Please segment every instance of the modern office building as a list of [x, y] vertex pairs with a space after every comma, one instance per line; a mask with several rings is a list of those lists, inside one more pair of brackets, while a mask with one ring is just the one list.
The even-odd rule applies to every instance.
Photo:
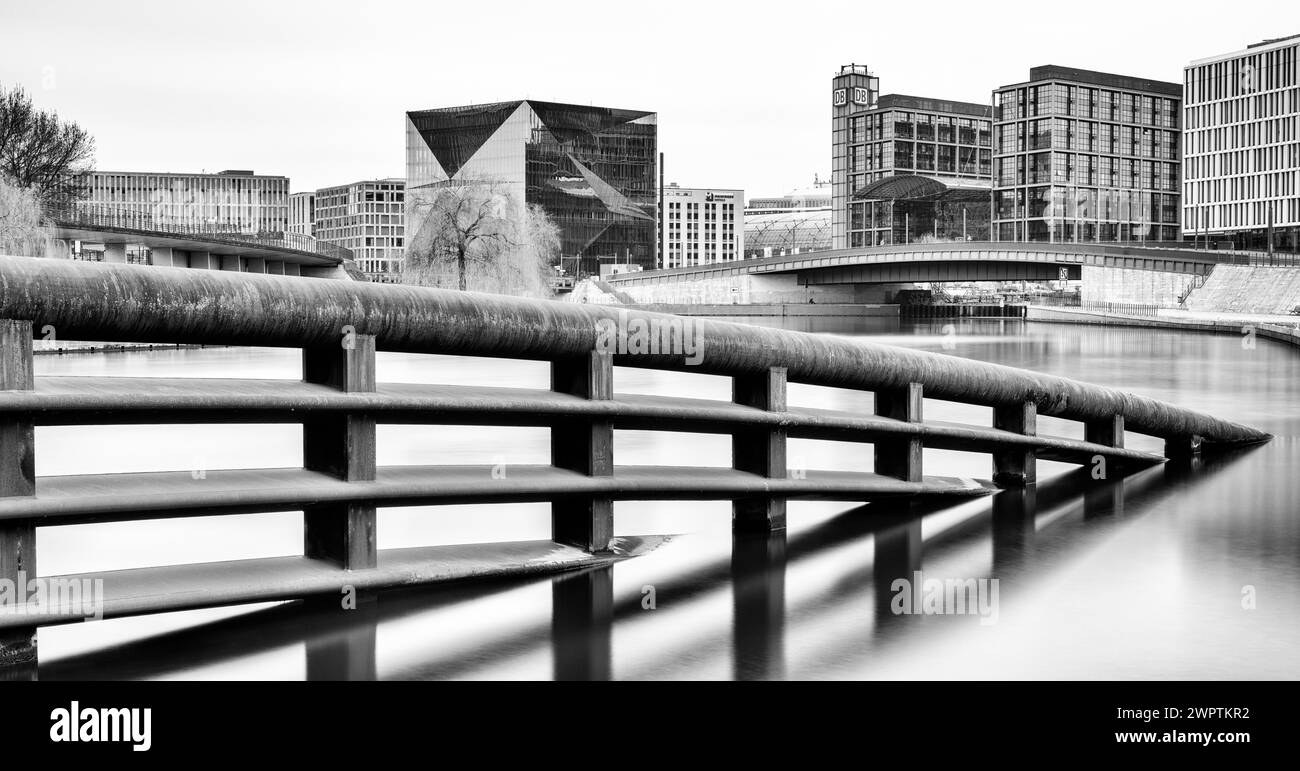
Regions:
[[578, 275], [598, 274], [600, 263], [627, 262], [651, 269], [657, 265], [657, 115], [651, 112], [527, 100], [407, 112], [407, 220], [410, 224], [410, 243], [422, 243], [430, 202], [439, 189], [491, 181], [507, 188], [518, 205], [540, 204], [560, 230], [562, 263]]
[[832, 87], [832, 241], [835, 249], [936, 239], [947, 240], [987, 238], [989, 213], [988, 204], [992, 175], [991, 106], [897, 94], [879, 95], [879, 80], [860, 65], [847, 65], [833, 78]]
[[1177, 241], [1180, 217], [1181, 103], [1183, 88], [1180, 84], [1050, 65], [1031, 68], [1028, 81], [999, 88], [995, 93], [995, 123], [994, 240], [1007, 241], [1079, 242]]
[[740, 259], [744, 252], [744, 202], [743, 189], [723, 189], [683, 188], [674, 183], [664, 189], [664, 253], [659, 267], [666, 268], [686, 267]]
[[289, 210], [288, 229], [290, 233], [309, 236], [315, 235], [313, 231], [315, 219], [315, 191], [292, 193], [289, 199]]
[[319, 189], [314, 194], [315, 207], [314, 234], [317, 240], [345, 247], [352, 251], [357, 266], [371, 281], [393, 283], [400, 282], [405, 252], [405, 179], [389, 178], [356, 182], [350, 184]]
[[1184, 71], [1183, 189], [1182, 222], [1183, 239], [1230, 240], [1239, 249], [1297, 251], [1300, 240], [1300, 92], [1297, 67], [1300, 60], [1300, 34], [1250, 45], [1244, 50], [1193, 61]]
[[770, 257], [831, 249], [832, 215], [830, 183], [816, 178], [812, 187], [796, 189], [783, 196], [750, 198], [746, 205], [744, 225], [744, 258]]
[[281, 176], [256, 175], [250, 170], [228, 170], [213, 174], [193, 174], [95, 171], [87, 173], [85, 180], [88, 196], [82, 203], [150, 214], [158, 224], [205, 227], [214, 230], [253, 234], [286, 233], [288, 220], [289, 178]]

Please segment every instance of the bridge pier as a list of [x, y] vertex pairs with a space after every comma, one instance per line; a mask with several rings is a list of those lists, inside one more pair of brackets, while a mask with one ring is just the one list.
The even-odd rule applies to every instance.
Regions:
[[[1036, 484], [1036, 451], [1032, 449], [998, 449], [993, 452], [993, 482], [1002, 487], [1022, 487]], [[1030, 436], [1036, 435], [1036, 404], [1031, 401], [1015, 405], [994, 407], [993, 425], [997, 429]]]
[[[605, 477], [613, 475], [613, 425], [610, 420], [575, 418], [551, 428], [551, 458], [553, 466], [593, 477]], [[606, 552], [613, 537], [613, 503], [611, 497], [583, 496], [552, 501], [552, 537], [557, 542], [577, 546], [590, 552]], [[592, 351], [584, 355], [552, 362], [551, 371], [552, 390], [586, 399], [597, 400], [612, 400], [613, 361], [611, 353]]]
[[[732, 434], [733, 469], [754, 474], [770, 479], [784, 479], [788, 476], [787, 459], [787, 432], [783, 427], [741, 430]], [[759, 373], [732, 377], [733, 403], [769, 412], [785, 412], [787, 408], [787, 370], [778, 366]], [[787, 502], [784, 498], [767, 497], [738, 499], [733, 501], [733, 531], [756, 533], [779, 531], [786, 529]]]
[[[34, 442], [34, 423], [30, 415], [6, 413], [0, 419], [0, 497], [25, 496], [35, 496]], [[37, 578], [35, 521], [28, 519], [0, 520], [0, 578], [15, 588], [12, 603], [23, 603], [27, 595], [26, 580]], [[33, 324], [29, 321], [0, 319], [0, 390], [29, 391], [34, 389], [33, 362]], [[36, 625], [0, 627], [0, 668], [13, 665], [34, 667], [36, 660]]]
[[[351, 482], [374, 481], [376, 472], [376, 424], [373, 417], [350, 412], [338, 414], [317, 414], [303, 421], [303, 450], [304, 468]], [[376, 506], [367, 502], [322, 503], [307, 507], [304, 513], [304, 555], [335, 563], [349, 571], [376, 567]], [[303, 349], [303, 380], [351, 393], [376, 391], [375, 370], [376, 347], [374, 335], [342, 334], [339, 342]]]

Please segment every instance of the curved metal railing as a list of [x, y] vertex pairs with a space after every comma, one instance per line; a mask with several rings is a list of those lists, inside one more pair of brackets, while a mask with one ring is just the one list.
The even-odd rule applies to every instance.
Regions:
[[[0, 258], [0, 505], [0, 569], [31, 556], [36, 526], [251, 512], [305, 511], [305, 560], [344, 568], [344, 572], [292, 565], [247, 577], [258, 566], [235, 565], [217, 589], [210, 572], [158, 578], [193, 591], [145, 592], [146, 572], [134, 571], [109, 615], [337, 592], [341, 580], [372, 587], [448, 578], [448, 574], [409, 563], [386, 565], [375, 548], [376, 508], [470, 502], [541, 501], [551, 502], [553, 539], [597, 555], [620, 547], [613, 535], [612, 501], [656, 499], [731, 500], [737, 529], [782, 530], [788, 498], [880, 502], [970, 498], [1003, 486], [1035, 484], [1037, 459], [1093, 464], [1100, 458], [1119, 471], [1162, 463], [1165, 457], [1124, 447], [1125, 430], [1162, 437], [1169, 457], [1265, 441], [1269, 434], [1221, 418], [1098, 385], [982, 362], [843, 338], [618, 309], [404, 286], [20, 258]], [[210, 471], [199, 485], [185, 472], [36, 478], [34, 428], [39, 425], [214, 422], [303, 424], [303, 468]], [[32, 377], [32, 337], [48, 332], [64, 339], [302, 348], [303, 380]], [[543, 426], [551, 428], [551, 462], [496, 478], [488, 467], [376, 465], [375, 426], [381, 423]], [[376, 350], [550, 361], [551, 389], [376, 383]], [[615, 466], [614, 429], [718, 433], [732, 436], [731, 468]], [[615, 394], [615, 365], [708, 373], [732, 378], [732, 401]], [[793, 471], [785, 463], [788, 438], [830, 439], [873, 444], [876, 464], [871, 472]], [[792, 407], [786, 403], [787, 382], [873, 391], [875, 414]], [[993, 483], [923, 475], [923, 447], [992, 455]], [[993, 407], [993, 426], [926, 423], [921, 411], [924, 397]], [[1081, 421], [1084, 439], [1038, 435], [1037, 414]], [[18, 623], [0, 611], [0, 630]]]

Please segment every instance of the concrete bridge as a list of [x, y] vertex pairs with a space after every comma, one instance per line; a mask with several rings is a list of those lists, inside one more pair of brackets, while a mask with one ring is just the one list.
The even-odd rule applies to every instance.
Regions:
[[[0, 257], [0, 579], [15, 585], [37, 573], [35, 531], [46, 526], [283, 511], [303, 511], [303, 555], [49, 577], [70, 586], [101, 584], [103, 617], [275, 600], [338, 596], [342, 588], [364, 591], [477, 577], [603, 566], [651, 548], [657, 539], [615, 537], [613, 513], [616, 500], [730, 500], [737, 532], [783, 533], [788, 499], [867, 502], [869, 512], [908, 517], [912, 506], [945, 505], [1007, 489], [1035, 488], [1038, 458], [1090, 467], [1103, 460], [1111, 477], [1209, 451], [1265, 442], [1264, 432], [1150, 398], [1010, 367], [845, 338], [572, 304], [411, 287], [217, 271]], [[37, 425], [300, 423], [303, 440], [302, 467], [175, 472], [36, 477]], [[302, 350], [302, 379], [34, 377], [32, 338], [51, 326], [64, 338], [129, 342], [281, 347]], [[541, 426], [551, 430], [551, 462], [495, 475], [491, 466], [380, 466], [377, 462], [377, 424]], [[387, 507], [544, 501], [551, 505], [552, 541], [378, 550], [377, 509]], [[376, 383], [376, 351], [537, 360], [550, 363], [550, 389]], [[723, 434], [733, 439], [729, 467], [667, 467], [615, 465], [615, 429]], [[615, 365], [720, 375], [732, 379], [731, 401], [624, 394], [615, 391]], [[0, 606], [0, 662], [34, 662], [36, 626], [86, 620], [83, 611], [22, 598]], [[872, 471], [790, 470], [786, 453], [789, 438], [859, 442], [874, 446]], [[872, 415], [788, 406], [785, 389], [790, 382], [874, 392]], [[927, 447], [985, 454], [991, 458], [991, 480], [925, 475], [922, 452]], [[924, 397], [992, 407], [992, 425], [963, 425], [925, 421]], [[1081, 422], [1083, 439], [1038, 434], [1038, 414]], [[1163, 438], [1164, 454], [1127, 449], [1125, 431]]]
[[702, 266], [607, 276], [610, 285], [641, 302], [668, 303], [887, 302], [893, 291], [918, 282], [1046, 281], [1064, 278], [1082, 281], [1084, 300], [1159, 303], [1181, 300], [1219, 264], [1243, 262], [1243, 257], [1229, 253], [1173, 247], [1109, 244], [1061, 244], [990, 242], [963, 242], [881, 246], [835, 250], [711, 264]]
[[311, 237], [292, 233], [248, 234], [213, 226], [160, 223], [147, 213], [124, 210], [108, 206], [81, 205], [52, 208], [45, 213], [66, 254], [70, 252], [70, 241], [103, 246], [103, 262], [127, 263], [127, 245], [143, 246], [150, 250], [153, 265], [160, 266], [331, 278], [349, 278], [342, 266], [353, 259], [351, 251], [337, 245], [320, 242]]

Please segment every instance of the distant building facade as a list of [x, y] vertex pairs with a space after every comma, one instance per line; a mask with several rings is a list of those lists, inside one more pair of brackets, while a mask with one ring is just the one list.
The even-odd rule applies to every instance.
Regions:
[[657, 115], [652, 112], [523, 100], [499, 103], [408, 112], [406, 116], [407, 142], [407, 219], [411, 241], [418, 240], [429, 216], [423, 205], [441, 188], [489, 180], [506, 185], [521, 204], [539, 204], [560, 229], [562, 264], [580, 274], [598, 274], [600, 263], [625, 262], [651, 269], [658, 263]]
[[1243, 50], [1193, 61], [1184, 71], [1184, 114], [1182, 226], [1184, 239], [1231, 240], [1236, 248], [1298, 250], [1300, 241], [1300, 92], [1297, 69], [1300, 58], [1300, 35], [1258, 43]]
[[315, 219], [315, 191], [292, 193], [289, 199], [289, 212], [288, 229], [290, 233], [308, 236], [314, 235], [313, 231]]
[[405, 252], [405, 180], [400, 177], [356, 182], [350, 184], [318, 189], [314, 195], [315, 216], [313, 228], [317, 240], [345, 247], [353, 252], [357, 266], [371, 281], [393, 283], [400, 282]]
[[685, 267], [740, 259], [744, 252], [744, 200], [743, 189], [723, 189], [683, 188], [674, 183], [664, 189], [664, 254], [659, 267], [668, 268]]
[[987, 238], [989, 217], [988, 201], [992, 180], [992, 109], [989, 105], [895, 94], [879, 95], [879, 80], [857, 65], [848, 65], [833, 80], [832, 204], [834, 248], [845, 248], [909, 242], [930, 238], [945, 240]]
[[746, 205], [744, 227], [744, 258], [754, 258], [778, 256], [831, 249], [832, 224], [831, 185], [816, 179], [812, 187], [796, 189], [783, 196], [751, 198]]
[[1031, 68], [1029, 81], [999, 88], [995, 93], [995, 144], [994, 239], [999, 241], [1084, 242], [1170, 241], [1179, 237], [1182, 84], [1049, 65]]
[[228, 170], [213, 174], [93, 171], [84, 176], [88, 195], [83, 203], [148, 214], [160, 225], [204, 227], [211, 230], [253, 234], [286, 233], [288, 221], [289, 178], [281, 176], [256, 175], [252, 170]]

